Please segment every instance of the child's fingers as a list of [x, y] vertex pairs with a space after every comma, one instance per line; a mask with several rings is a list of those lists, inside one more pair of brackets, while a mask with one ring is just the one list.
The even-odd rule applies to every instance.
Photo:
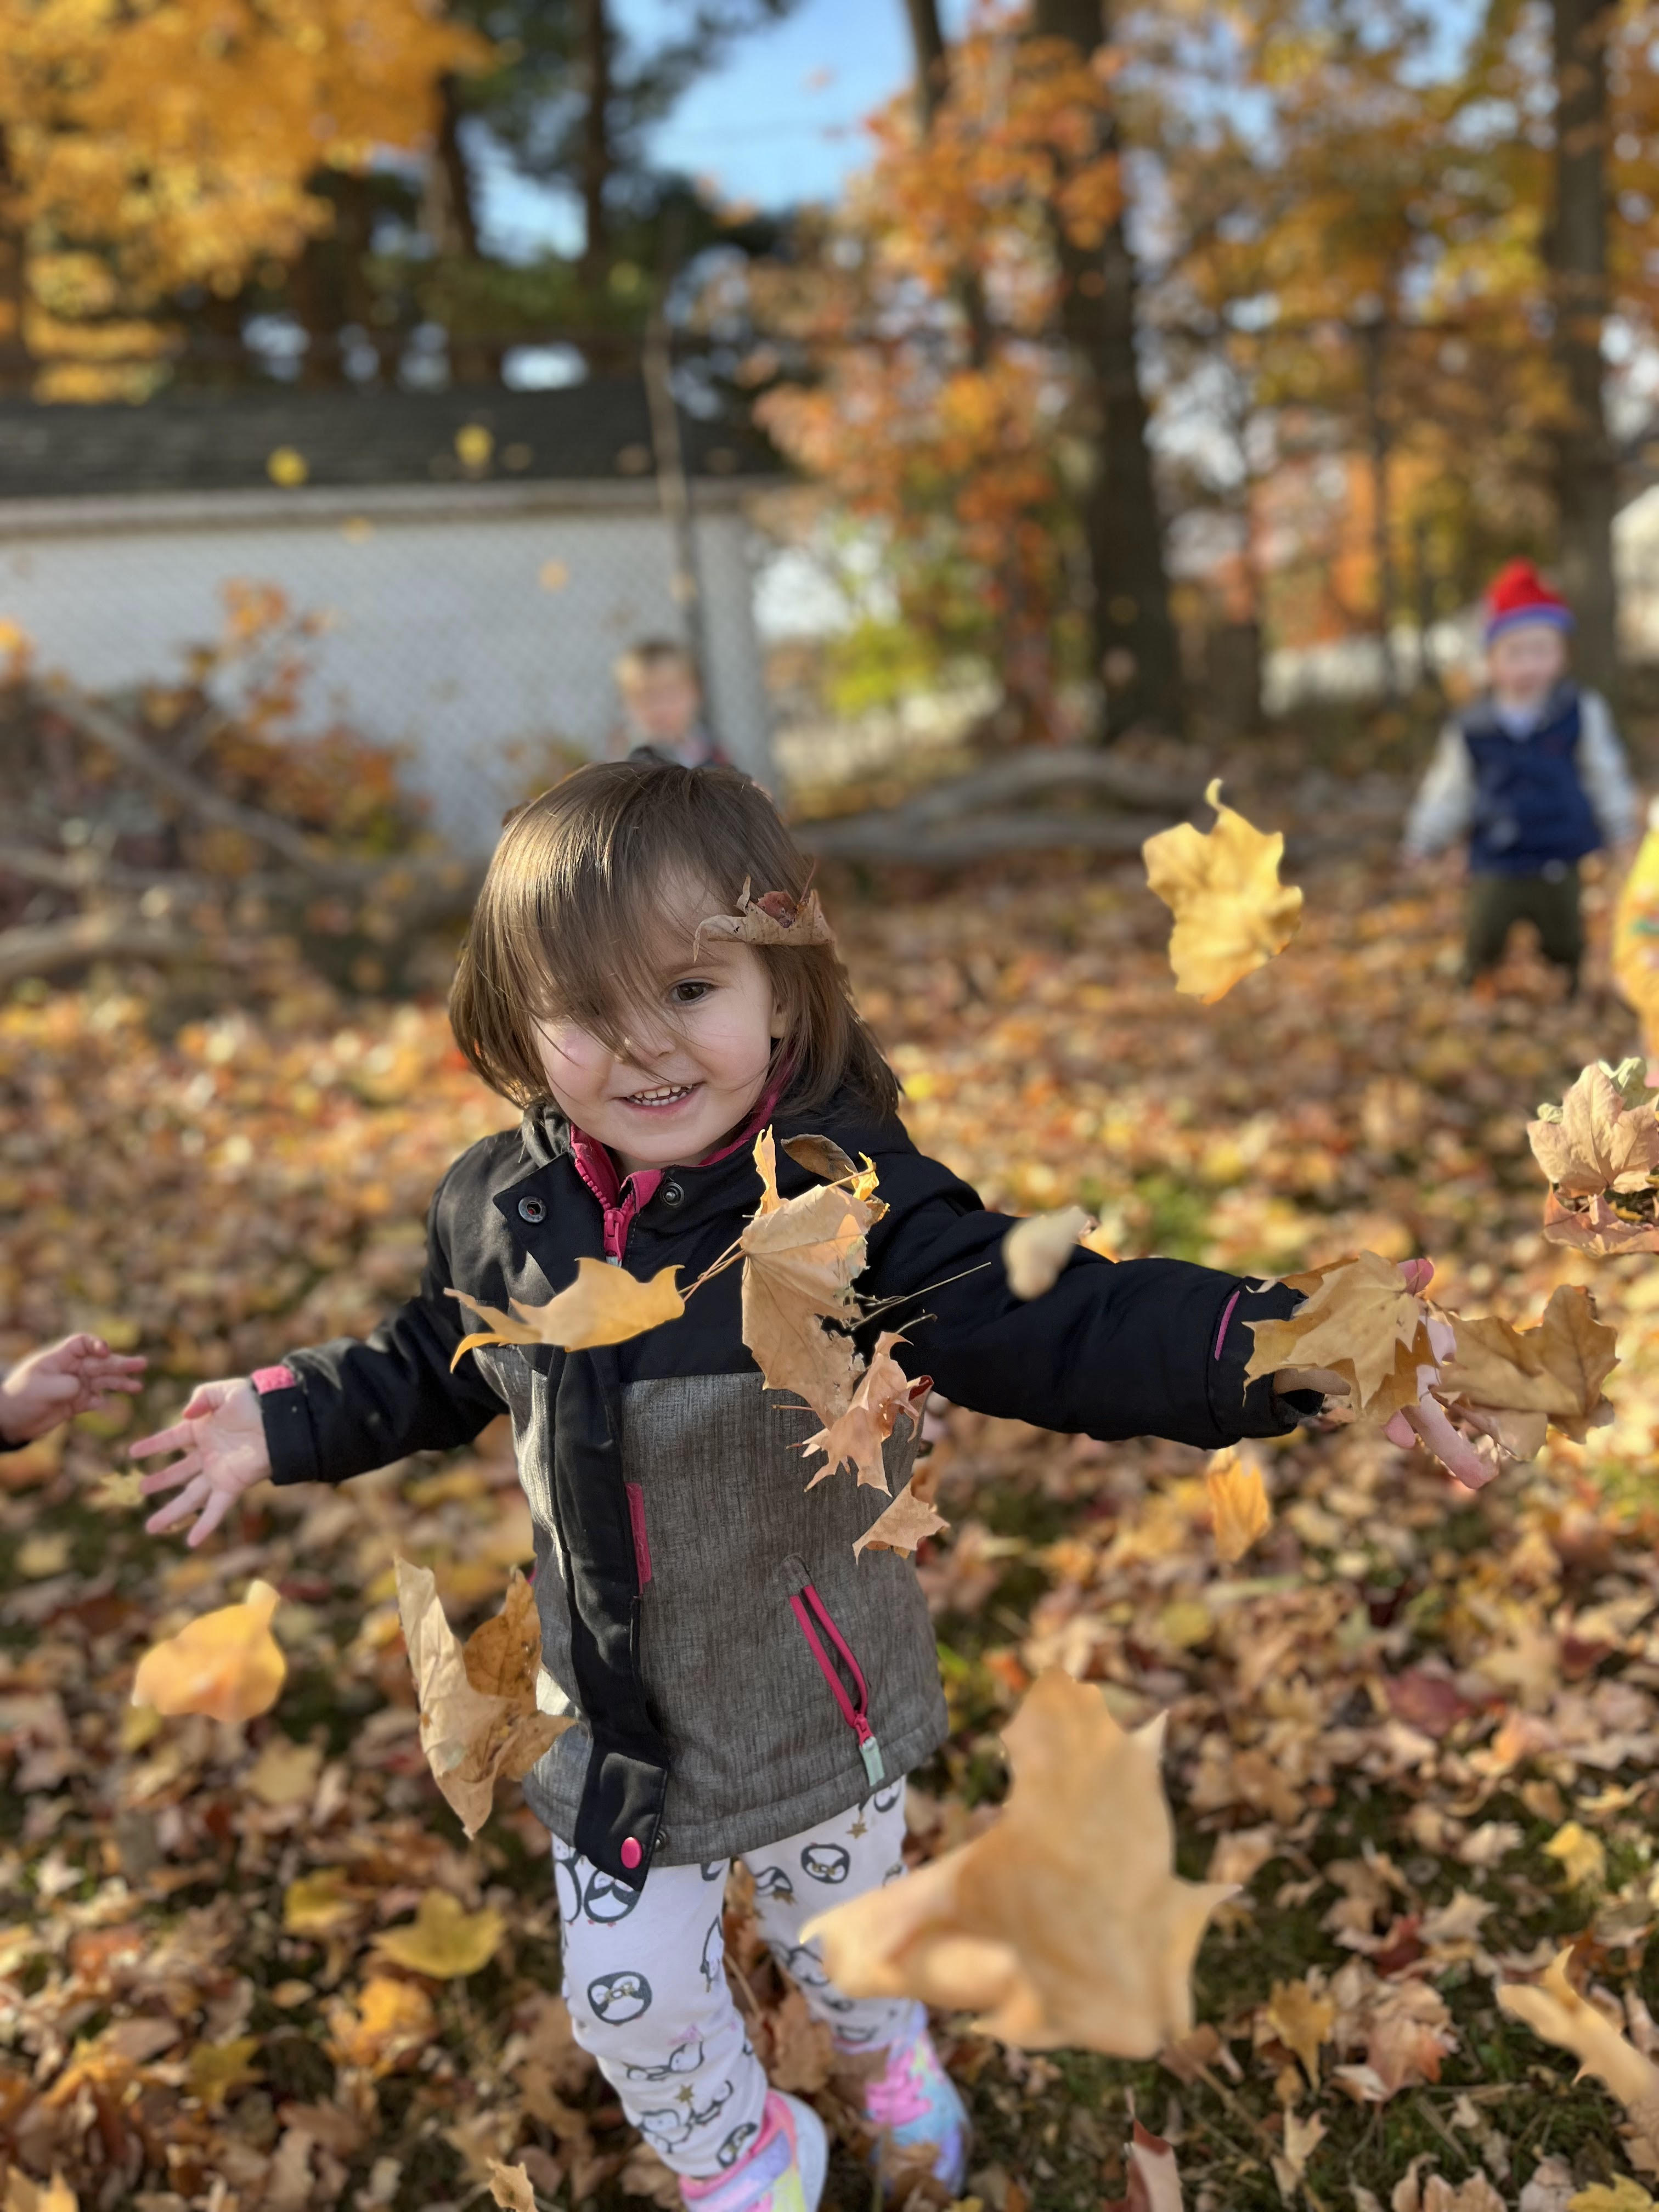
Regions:
[[192, 1425], [189, 1421], [182, 1420], [168, 1428], [133, 1442], [128, 1448], [129, 1456], [135, 1458], [148, 1457], [164, 1450], [194, 1449], [197, 1441]]
[[210, 1494], [204, 1510], [186, 1540], [189, 1547], [196, 1548], [220, 1526], [235, 1501], [232, 1492], [217, 1491]]
[[179, 1496], [150, 1516], [144, 1523], [147, 1532], [155, 1534], [164, 1533], [192, 1517], [207, 1503], [210, 1494], [205, 1476], [198, 1474], [190, 1482]]
[[141, 1492], [146, 1496], [155, 1496], [179, 1486], [181, 1483], [204, 1473], [199, 1455], [189, 1454], [166, 1467], [150, 1471], [140, 1478]]

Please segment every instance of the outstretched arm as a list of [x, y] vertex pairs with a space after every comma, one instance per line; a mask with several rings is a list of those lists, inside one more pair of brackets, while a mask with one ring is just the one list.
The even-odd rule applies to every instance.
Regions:
[[109, 1402], [109, 1393], [131, 1395], [138, 1392], [146, 1363], [144, 1358], [115, 1353], [101, 1338], [82, 1332], [29, 1353], [0, 1375], [0, 1449], [17, 1449], [81, 1413], [101, 1409]]

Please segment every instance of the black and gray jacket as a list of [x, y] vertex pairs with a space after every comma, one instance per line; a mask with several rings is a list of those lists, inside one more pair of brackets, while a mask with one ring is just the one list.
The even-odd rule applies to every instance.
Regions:
[[[696, 1293], [682, 1318], [620, 1346], [587, 1351], [500, 1346], [449, 1364], [460, 1335], [478, 1325], [445, 1291], [453, 1285], [493, 1305], [543, 1303], [572, 1279], [580, 1256], [619, 1256], [641, 1277], [676, 1262], [688, 1282], [728, 1248], [761, 1194], [749, 1148], [652, 1179], [608, 1209], [582, 1171], [568, 1125], [550, 1110], [471, 1148], [446, 1174], [429, 1212], [428, 1261], [420, 1291], [370, 1336], [299, 1351], [258, 1378], [275, 1481], [340, 1480], [416, 1451], [461, 1446], [506, 1409], [532, 1519], [546, 1710], [578, 1717], [525, 1781], [528, 1802], [548, 1826], [623, 1884], [638, 1886], [650, 1864], [710, 1862], [791, 1835], [848, 1807], [928, 1756], [947, 1733], [933, 1637], [910, 1559], [852, 1547], [888, 1501], [846, 1473], [811, 1490], [799, 1443], [817, 1423], [799, 1401], [766, 1390], [740, 1335], [739, 1272], [731, 1267]], [[888, 1212], [871, 1233], [861, 1297], [890, 1301], [881, 1326], [905, 1331], [902, 1362], [962, 1407], [1108, 1440], [1153, 1433], [1207, 1449], [1290, 1428], [1297, 1413], [1263, 1380], [1245, 1389], [1250, 1321], [1292, 1311], [1297, 1295], [1169, 1259], [1115, 1262], [1079, 1249], [1048, 1293], [1024, 1304], [1009, 1291], [998, 1247], [1010, 1226], [945, 1168], [917, 1152], [897, 1121], [878, 1122], [847, 1098], [800, 1117], [784, 1106], [775, 1117], [779, 1137], [816, 1130], [875, 1160]], [[915, 1444], [896, 1437], [886, 1452], [894, 1491], [907, 1479]], [[779, 1187], [787, 1197], [814, 1181], [779, 1149]]]

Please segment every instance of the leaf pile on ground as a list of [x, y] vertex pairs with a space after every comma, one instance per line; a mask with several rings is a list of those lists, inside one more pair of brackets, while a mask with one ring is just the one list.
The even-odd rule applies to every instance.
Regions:
[[[979, 881], [884, 907], [830, 899], [863, 996], [908, 1085], [913, 1133], [1014, 1212], [1082, 1206], [1116, 1253], [1172, 1252], [1249, 1273], [1431, 1252], [1449, 1306], [1530, 1321], [1562, 1285], [1588, 1285], [1620, 1338], [1611, 1425], [1546, 1445], [1474, 1495], [1363, 1424], [1253, 1449], [1243, 1470], [1167, 1443], [1103, 1447], [955, 1411], [927, 1472], [951, 1528], [923, 1547], [954, 1731], [914, 1791], [915, 1856], [930, 1860], [986, 1832], [1008, 1784], [1000, 1731], [1045, 1668], [1096, 1682], [1126, 1730], [1163, 1711], [1181, 1878], [1236, 1885], [1198, 1953], [1194, 2027], [1158, 2061], [1010, 2051], [946, 2014], [944, 2042], [975, 2111], [973, 2196], [990, 2212], [1133, 2202], [1128, 2105], [1174, 2149], [1189, 2212], [1393, 2206], [1400, 2212], [1639, 2212], [1659, 2186], [1623, 2104], [1497, 1992], [1533, 1980], [1586, 2040], [1585, 2009], [1638, 2057], [1655, 2045], [1659, 1603], [1650, 1462], [1659, 1425], [1659, 1279], [1650, 1262], [1549, 1242], [1527, 1125], [1595, 1060], [1617, 1069], [1635, 1024], [1616, 1007], [1558, 1005], [1542, 971], [1522, 963], [1489, 1006], [1454, 995], [1452, 904], [1354, 862], [1306, 868], [1304, 927], [1291, 950], [1207, 1009], [1173, 990], [1165, 914], [1133, 868]], [[500, 1425], [467, 1452], [410, 1462], [333, 1492], [263, 1492], [200, 1553], [145, 1535], [115, 1416], [0, 1462], [0, 2202], [141, 2212], [416, 2211], [484, 2202], [504, 2166], [545, 2204], [674, 2200], [568, 2033], [544, 1836], [507, 1781], [471, 1846], [429, 1772], [398, 1619], [396, 1557], [426, 1570], [458, 1635], [498, 1613], [530, 1529]], [[425, 1202], [449, 1157], [508, 1115], [464, 1070], [436, 1006], [346, 1006], [314, 985], [156, 1036], [145, 1000], [97, 985], [0, 1008], [0, 1355], [83, 1325], [150, 1353], [154, 1374], [131, 1433], [172, 1417], [191, 1383], [372, 1321], [416, 1279]], [[268, 1712], [219, 1721], [130, 1702], [140, 1657], [262, 1580], [287, 1674]], [[738, 1995], [775, 2077], [814, 2097], [841, 2132], [827, 2205], [865, 2206], [851, 2085], [765, 1954], [736, 1882], [728, 1917]]]

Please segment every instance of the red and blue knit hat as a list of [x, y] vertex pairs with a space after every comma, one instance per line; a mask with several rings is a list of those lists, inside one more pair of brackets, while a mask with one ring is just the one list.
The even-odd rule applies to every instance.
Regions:
[[1490, 585], [1486, 599], [1485, 639], [1488, 644], [1504, 631], [1528, 623], [1541, 623], [1567, 632], [1574, 627], [1574, 616], [1564, 599], [1547, 585], [1532, 562], [1517, 558], [1506, 564]]

